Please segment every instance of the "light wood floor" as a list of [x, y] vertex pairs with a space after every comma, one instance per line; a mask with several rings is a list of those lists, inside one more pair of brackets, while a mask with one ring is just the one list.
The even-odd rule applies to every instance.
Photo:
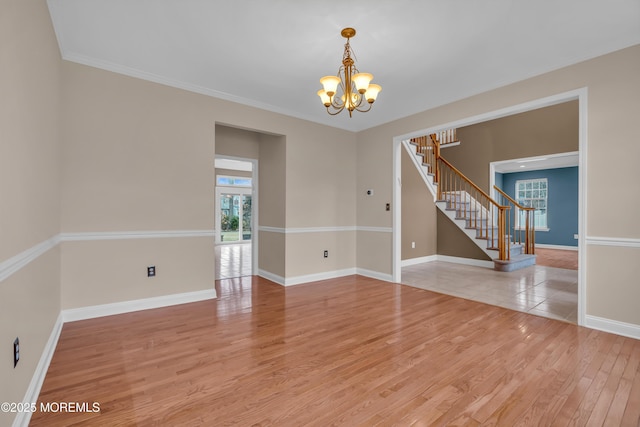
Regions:
[[207, 426], [452, 425], [587, 425], [638, 426], [640, 415], [640, 341], [584, 328], [563, 322], [402, 285], [354, 276], [285, 288], [255, 276], [216, 282], [220, 299], [65, 324], [40, 395], [40, 402], [99, 402], [100, 413], [34, 413], [32, 426], [151, 426]]
[[536, 259], [536, 264], [539, 265], [565, 269], [578, 270], [578, 251], [558, 249], [554, 249], [535, 247]]

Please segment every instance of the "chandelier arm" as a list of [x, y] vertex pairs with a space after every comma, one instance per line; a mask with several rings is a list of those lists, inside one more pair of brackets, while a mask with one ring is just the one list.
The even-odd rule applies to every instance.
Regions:
[[344, 108], [346, 104], [344, 103], [340, 104], [335, 100], [338, 98], [335, 94], [332, 98], [331, 96], [331, 102], [330, 106], [331, 106], [335, 109], [339, 109], [340, 111]]
[[333, 116], [339, 114], [344, 108], [344, 106], [341, 107], [335, 110], [335, 111], [333, 114], [330, 110], [330, 107], [326, 107], [327, 111], [328, 114]]
[[[368, 103], [367, 101], [368, 106], [369, 107], [365, 109], [357, 108], [356, 109], [357, 111], [362, 112], [369, 112], [367, 111], [371, 110], [373, 103]], [[362, 103], [362, 101], [359, 105], [359, 108]]]

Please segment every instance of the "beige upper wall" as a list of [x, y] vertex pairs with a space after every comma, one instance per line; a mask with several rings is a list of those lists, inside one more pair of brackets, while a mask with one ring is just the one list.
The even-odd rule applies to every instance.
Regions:
[[62, 161], [63, 167], [62, 227], [65, 232], [213, 229], [214, 148], [215, 130], [212, 110], [204, 97], [140, 80], [65, 62], [63, 85], [66, 100], [64, 109]]
[[350, 226], [356, 225], [356, 202], [353, 196], [356, 188], [356, 153], [355, 134], [337, 129], [308, 124], [304, 144], [296, 143], [287, 133], [287, 184], [286, 188], [287, 200], [287, 227], [317, 227]]
[[259, 159], [259, 146], [260, 134], [256, 132], [245, 130], [217, 124], [215, 127], [215, 147], [216, 155], [223, 155], [253, 159]]
[[228, 123], [260, 133], [286, 135], [287, 200], [286, 225], [295, 227], [355, 225], [355, 202], [352, 196], [355, 186], [355, 134], [233, 103], [72, 63], [64, 62], [64, 89], [66, 99], [63, 129], [63, 231], [111, 231], [185, 229], [213, 229], [212, 178], [213, 174], [212, 161], [215, 151], [215, 123]]
[[[0, 266], [5, 261], [57, 235], [60, 231], [60, 164], [59, 123], [61, 60], [45, 0], [3, 0], [0, 4]], [[0, 268], [0, 276], [4, 277], [0, 284], [0, 340], [3, 355], [0, 359], [0, 402], [22, 402], [60, 311], [60, 251], [54, 247], [6, 277], [4, 268]], [[19, 337], [22, 349], [20, 363], [14, 368], [10, 350], [15, 337]], [[11, 425], [17, 413], [0, 411], [0, 425]]]
[[[259, 225], [265, 226], [282, 228], [286, 227], [286, 203], [287, 199], [286, 190], [287, 181], [286, 164], [286, 140], [284, 137], [268, 135], [260, 135], [258, 175], [259, 175]], [[282, 250], [284, 254], [284, 246]]]
[[2, 2], [0, 9], [0, 111], [0, 191], [1, 198], [0, 225], [0, 262], [57, 234], [60, 226], [60, 208], [59, 136], [60, 56], [45, 1], [23, 1], [11, 0]]
[[579, 127], [578, 116], [578, 101], [575, 100], [551, 106], [459, 128], [457, 134], [462, 144], [442, 150], [442, 156], [483, 189], [489, 193], [489, 166], [491, 162], [578, 151], [579, 147], [578, 132]]

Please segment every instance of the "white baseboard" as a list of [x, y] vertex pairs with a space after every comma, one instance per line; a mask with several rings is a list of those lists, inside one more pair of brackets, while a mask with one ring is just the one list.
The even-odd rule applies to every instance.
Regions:
[[467, 258], [456, 257], [443, 255], [437, 255], [437, 261], [453, 263], [481, 267], [494, 269], [494, 263], [493, 261], [473, 259]]
[[271, 281], [277, 284], [284, 286], [285, 284], [285, 278], [283, 277], [267, 271], [265, 270], [259, 269], [258, 272], [258, 276], [262, 277]]
[[536, 248], [551, 249], [565, 250], [574, 251], [578, 251], [578, 246], [570, 246], [558, 245], [544, 244], [540, 244], [536, 243], [535, 246]]
[[438, 259], [438, 255], [429, 255], [431, 256], [427, 256], [414, 258], [403, 260], [401, 262], [401, 266], [403, 267], [420, 264], [435, 261]]
[[389, 282], [393, 282], [393, 276], [390, 274], [383, 273], [371, 270], [361, 268], [357, 268], [356, 270], [356, 274], [376, 279]]
[[284, 286], [292, 286], [312, 282], [336, 278], [356, 274], [356, 268], [350, 268], [348, 269], [338, 270], [307, 275], [291, 277], [292, 278], [285, 278]]
[[403, 260], [401, 266], [406, 267], [412, 265], [423, 264], [427, 262], [440, 261], [445, 262], [449, 262], [453, 264], [459, 264], [470, 265], [475, 267], [494, 268], [493, 261], [486, 261], [479, 259], [468, 258], [464, 258], [446, 255], [431, 255], [423, 257], [407, 259]]
[[[36, 403], [38, 399], [40, 391], [44, 381], [51, 361], [56, 348], [63, 324], [63, 317], [61, 312], [55, 323], [48, 340], [45, 346], [23, 399], [23, 403], [28, 404]], [[13, 423], [13, 427], [28, 427], [32, 413], [28, 411], [23, 411], [17, 413]]]
[[283, 286], [293, 286], [306, 283], [342, 277], [356, 274], [381, 280], [386, 281], [392, 281], [392, 275], [360, 268], [348, 268], [350, 269], [337, 270], [307, 275], [298, 276], [286, 278], [277, 275], [264, 270], [259, 270], [258, 275]]
[[141, 299], [93, 306], [62, 310], [63, 322], [68, 322], [88, 319], [143, 310], [151, 309], [212, 299], [217, 297], [215, 289], [208, 289], [206, 290]]
[[467, 265], [488, 268], [494, 269], [494, 262], [492, 261], [466, 258], [441, 255], [432, 255], [430, 256], [409, 259], [401, 261], [401, 266], [403, 267], [436, 261], [448, 262], [451, 263]]
[[590, 315], [585, 315], [585, 322], [584, 326], [595, 329], [619, 335], [636, 339], [640, 339], [640, 325], [631, 324], [613, 320]]

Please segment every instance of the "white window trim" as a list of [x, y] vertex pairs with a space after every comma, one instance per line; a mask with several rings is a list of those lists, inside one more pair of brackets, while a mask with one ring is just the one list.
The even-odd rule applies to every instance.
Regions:
[[[550, 230], [550, 228], [546, 227], [536, 227], [535, 230], [537, 233], [538, 231], [545, 232], [549, 232]], [[514, 227], [514, 230], [519, 231], [524, 231], [525, 229], [526, 228], [518, 227]]]
[[[549, 208], [548, 201], [548, 194], [549, 190], [548, 179], [546, 176], [541, 178], [536, 178], [524, 179], [516, 180], [514, 187], [514, 198], [519, 204], [521, 199], [518, 198], [519, 183], [536, 182], [540, 182], [544, 181], [546, 188], [546, 197], [544, 197], [546, 207], [545, 220], [546, 225], [543, 227], [537, 226], [534, 231], [542, 231], [547, 232], [551, 230], [548, 227], [548, 212]], [[523, 230], [523, 228], [515, 226], [514, 229], [517, 230]], [[542, 198], [538, 198], [537, 200], [542, 200]]]

